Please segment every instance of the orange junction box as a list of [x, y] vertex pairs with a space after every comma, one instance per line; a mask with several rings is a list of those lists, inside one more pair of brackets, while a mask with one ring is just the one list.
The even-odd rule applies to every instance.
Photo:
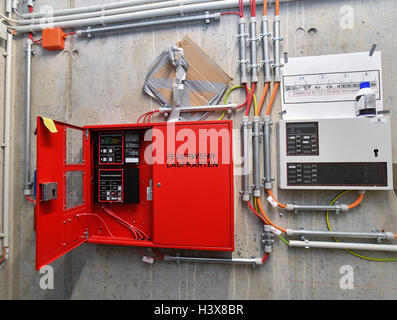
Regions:
[[42, 47], [46, 49], [47, 50], [55, 51], [56, 50], [64, 50], [65, 42], [65, 34], [61, 28], [53, 28], [49, 29], [44, 29], [42, 32]]

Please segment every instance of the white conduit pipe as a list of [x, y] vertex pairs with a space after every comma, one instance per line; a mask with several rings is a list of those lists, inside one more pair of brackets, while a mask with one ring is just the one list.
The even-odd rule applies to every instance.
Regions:
[[[130, 0], [126, 1], [118, 2], [113, 2], [105, 4], [97, 5], [93, 5], [85, 7], [71, 8], [65, 9], [55, 10], [51, 12], [38, 12], [22, 14], [21, 16], [26, 19], [47, 17], [49, 16], [54, 17], [66, 15], [70, 15], [84, 13], [94, 12], [98, 11], [102, 11], [119, 8], [132, 6], [136, 6], [144, 4], [148, 4], [157, 2], [161, 2], [164, 0]], [[280, 0], [281, 3], [285, 2], [289, 2], [300, 1], [298, 0]], [[205, 1], [209, 3], [209, 0]]]
[[[135, 12], [109, 16], [78, 20], [38, 24], [34, 25], [9, 27], [20, 33], [33, 32], [40, 31], [44, 29], [57, 27], [64, 28], [72, 28], [95, 25], [117, 23], [134, 20], [153, 18], [171, 15], [191, 13], [206, 10], [214, 10], [238, 7], [238, 2], [235, 0], [209, 2], [187, 5], [182, 5], [175, 7], [156, 9], [139, 12]], [[250, 4], [250, 0], [243, 0], [244, 5], [246, 6]], [[258, 5], [264, 2], [263, 0], [259, 0]]]
[[173, 256], [165, 255], [164, 257], [164, 261], [171, 261], [179, 263], [180, 262], [189, 262], [210, 263], [231, 264], [239, 264], [258, 265], [262, 265], [263, 263], [261, 258], [223, 258], [207, 258], [191, 257], [187, 257]]
[[142, 21], [134, 23], [120, 24], [103, 27], [96, 27], [94, 28], [88, 27], [84, 30], [77, 30], [76, 33], [77, 35], [82, 36], [86, 35], [88, 38], [97, 33], [113, 31], [119, 31], [128, 29], [141, 28], [152, 26], [160, 26], [170, 24], [174, 24], [186, 22], [194, 22], [201, 21], [204, 23], [208, 24], [212, 21], [219, 21], [221, 16], [220, 13], [214, 13], [216, 14], [192, 15], [183, 17], [159, 19], [148, 21]]
[[3, 247], [9, 248], [9, 220], [10, 218], [9, 197], [10, 169], [10, 134], [11, 112], [11, 80], [12, 55], [13, 37], [10, 33], [7, 36], [7, 50], [6, 54], [5, 77], [5, 91], [4, 114], [4, 142], [3, 146], [4, 152], [4, 161], [3, 184], [3, 208], [2, 212], [3, 216]]
[[[69, 15], [57, 17], [53, 17], [49, 14], [47, 18], [42, 18], [30, 20], [22, 20], [18, 21], [20, 25], [28, 25], [39, 24], [45, 22], [56, 23], [54, 22], [77, 20], [98, 17], [102, 17], [120, 14], [136, 12], [162, 8], [175, 7], [183, 5], [187, 5], [191, 4], [202, 3], [202, 0], [175, 0], [171, 1], [166, 1], [144, 5], [125, 7], [111, 10], [91, 12], [92, 13], [84, 13], [73, 15]], [[222, 0], [205, 0], [208, 2], [213, 2], [220, 1]], [[44, 20], [48, 18], [48, 22]]]
[[56, 16], [69, 15], [83, 13], [93, 12], [97, 11], [101, 11], [118, 8], [132, 6], [136, 6], [150, 3], [161, 2], [164, 0], [127, 0], [129, 1], [115, 2], [108, 3], [106, 4], [94, 5], [83, 7], [55, 10], [51, 12], [37, 12], [22, 14], [22, 17], [26, 19], [35, 18], [41, 18], [50, 15], [55, 17]]
[[397, 245], [374, 244], [364, 243], [358, 243], [336, 242], [330, 242], [312, 241], [304, 240], [306, 241], [289, 240], [289, 246], [292, 247], [313, 248], [328, 249], [340, 249], [359, 250], [378, 251], [397, 252]]

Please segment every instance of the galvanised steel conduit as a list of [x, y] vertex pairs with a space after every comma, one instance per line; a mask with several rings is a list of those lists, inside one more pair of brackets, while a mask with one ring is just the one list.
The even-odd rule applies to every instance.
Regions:
[[[114, 15], [127, 13], [144, 11], [148, 10], [164, 8], [172, 7], [183, 6], [191, 4], [202, 3], [202, 0], [174, 0], [170, 1], [165, 1], [154, 3], [142, 5], [132, 6], [109, 10], [92, 12], [88, 13], [82, 13], [74, 15], [68, 15], [56, 17], [52, 17], [50, 12], [47, 17], [37, 19], [27, 20], [20, 20], [19, 23], [21, 25], [28, 25], [39, 24], [45, 22], [44, 19], [49, 18], [48, 22], [54, 23], [56, 22], [77, 20], [97, 17], [101, 17]], [[215, 2], [221, 0], [205, 0], [208, 2]]]
[[[20, 33], [35, 32], [40, 31], [44, 29], [57, 27], [66, 28], [72, 28], [96, 25], [101, 24], [107, 24], [118, 23], [135, 20], [153, 18], [180, 14], [184, 14], [207, 10], [215, 10], [238, 7], [238, 3], [234, 0], [222, 0], [224, 1], [207, 2], [188, 5], [182, 5], [175, 7], [156, 9], [139, 12], [135, 12], [108, 16], [77, 20], [58, 22], [37, 24], [33, 25], [9, 27]], [[243, 0], [244, 5], [249, 5], [250, 0]], [[263, 0], [259, 0], [258, 4], [263, 3]]]

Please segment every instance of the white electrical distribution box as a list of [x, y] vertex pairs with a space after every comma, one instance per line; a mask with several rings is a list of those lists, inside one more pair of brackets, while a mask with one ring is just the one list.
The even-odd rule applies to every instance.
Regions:
[[355, 108], [356, 94], [360, 90], [360, 82], [369, 82], [371, 87], [376, 94], [376, 112], [383, 111], [381, 52], [374, 52], [372, 56], [367, 52], [341, 54], [290, 58], [283, 68], [281, 88], [283, 119], [287, 120], [294, 119], [335, 118], [341, 118], [356, 117]]
[[383, 116], [381, 117], [370, 117], [317, 119], [281, 120], [278, 125], [279, 187], [283, 189], [316, 189], [337, 190], [341, 189], [358, 190], [386, 190], [393, 189], [393, 184], [391, 130], [391, 124], [390, 117]]

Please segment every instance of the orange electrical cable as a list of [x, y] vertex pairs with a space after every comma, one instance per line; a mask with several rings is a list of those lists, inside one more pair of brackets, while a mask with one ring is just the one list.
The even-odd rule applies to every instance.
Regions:
[[268, 223], [275, 228], [283, 232], [284, 233], [286, 233], [286, 229], [283, 228], [278, 226], [271, 221], [267, 216], [262, 207], [261, 202], [259, 198], [257, 198], [257, 204], [260, 211], [263, 216]]
[[272, 108], [276, 97], [280, 82], [276, 82], [274, 86], [271, 98], [269, 102], [268, 109], [267, 107], [266, 115], [270, 115], [271, 113]]
[[0, 259], [0, 265], [4, 262], [6, 257], [7, 247], [4, 247], [3, 249], [3, 253]]
[[355, 202], [352, 203], [348, 205], [348, 209], [352, 209], [356, 207], [362, 202], [364, 198], [364, 194], [363, 193], [359, 195]]
[[267, 0], [264, 0], [263, 5], [263, 16], [266, 16], [267, 14]]
[[273, 199], [277, 204], [279, 207], [285, 209], [287, 206], [279, 202], [272, 193], [273, 192], [269, 189], [268, 188], [267, 192]]
[[264, 88], [260, 101], [258, 107], [258, 115], [259, 115], [262, 109], [264, 103], [265, 97], [266, 99], [267, 92], [269, 88], [270, 84], [269, 82], [266, 82]]
[[275, 15], [278, 16], [279, 16], [279, 12], [280, 0], [276, 0], [275, 5]]

